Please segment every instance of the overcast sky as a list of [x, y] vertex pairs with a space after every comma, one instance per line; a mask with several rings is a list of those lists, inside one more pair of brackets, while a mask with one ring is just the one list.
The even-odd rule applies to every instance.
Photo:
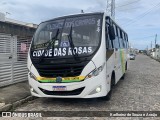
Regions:
[[[160, 45], [160, 1], [158, 0], [115, 0], [116, 2], [116, 20], [119, 25], [128, 33], [130, 42], [131, 42], [133, 46], [139, 49], [145, 49], [148, 44], [149, 49], [151, 45], [151, 41], [153, 42], [153, 46], [154, 46], [155, 34], [158, 34], [158, 38], [157, 41]], [[82, 9], [86, 12], [103, 11], [105, 11], [107, 0], [1, 0], [0, 3], [0, 12], [4, 13], [8, 12], [7, 17], [26, 22], [34, 23], [38, 24], [42, 21], [44, 21], [48, 19], [50, 19], [63, 15], [78, 13], [80, 13], [81, 9]]]

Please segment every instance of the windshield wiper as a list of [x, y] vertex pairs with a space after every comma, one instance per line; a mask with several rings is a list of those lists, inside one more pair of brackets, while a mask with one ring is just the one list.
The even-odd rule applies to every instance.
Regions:
[[70, 34], [68, 35], [68, 39], [72, 50], [72, 54], [75, 59], [75, 60], [79, 60], [78, 53], [76, 53], [76, 50], [74, 48], [75, 46], [72, 39], [72, 25], [70, 29]]
[[46, 52], [52, 44], [52, 55], [53, 53], [55, 41], [55, 39], [56, 41], [59, 34], [59, 29], [57, 29], [56, 34], [53, 38], [52, 36], [51, 42], [50, 40], [47, 46], [44, 50], [43, 54], [42, 55], [39, 59], [38, 63], [42, 62], [43, 59]]

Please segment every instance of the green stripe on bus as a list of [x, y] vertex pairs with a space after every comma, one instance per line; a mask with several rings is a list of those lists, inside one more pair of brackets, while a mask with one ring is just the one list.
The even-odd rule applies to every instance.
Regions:
[[[37, 80], [43, 83], [56, 83], [56, 80]], [[66, 83], [75, 82], [79, 82], [83, 80], [62, 80], [62, 83]]]
[[120, 49], [120, 55], [122, 68], [122, 73], [124, 74], [125, 73], [125, 69], [124, 58], [124, 50], [122, 49]]

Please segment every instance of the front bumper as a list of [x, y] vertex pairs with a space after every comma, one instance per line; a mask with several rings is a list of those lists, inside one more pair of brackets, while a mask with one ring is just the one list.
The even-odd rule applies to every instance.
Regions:
[[[109, 81], [108, 79], [107, 81], [105, 76], [103, 76], [103, 72], [98, 75], [98, 76], [91, 78], [87, 79], [81, 82], [65, 83], [40, 83], [37, 81], [29, 77], [29, 74], [28, 76], [29, 82], [31, 89], [30, 88], [32, 96], [42, 97], [46, 97], [63, 98], [94, 98], [99, 97], [106, 96], [110, 89], [109, 86]], [[58, 92], [53, 91], [53, 86], [66, 86], [67, 90], [66, 91], [62, 91]], [[100, 91], [98, 92], [97, 93], [96, 88], [100, 88]]]

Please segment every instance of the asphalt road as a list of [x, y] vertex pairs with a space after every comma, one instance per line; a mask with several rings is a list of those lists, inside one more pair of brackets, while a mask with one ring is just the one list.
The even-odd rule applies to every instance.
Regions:
[[23, 105], [16, 109], [16, 111], [160, 111], [160, 63], [152, 59], [147, 56], [142, 55], [138, 55], [135, 60], [130, 60], [129, 70], [128, 70], [124, 80], [120, 80], [113, 90], [112, 97], [110, 101], [104, 101], [97, 99], [64, 99], [44, 98], [39, 98], [29, 102]]

